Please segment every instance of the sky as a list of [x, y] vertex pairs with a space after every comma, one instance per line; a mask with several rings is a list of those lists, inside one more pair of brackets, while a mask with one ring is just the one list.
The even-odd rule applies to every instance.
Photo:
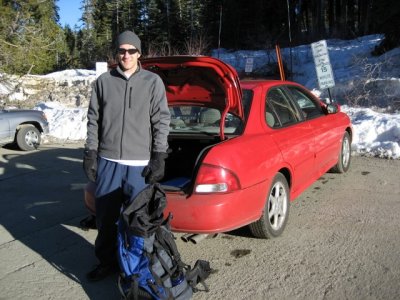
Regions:
[[[380, 57], [371, 57], [370, 52], [382, 37], [374, 35], [352, 40], [327, 40], [330, 60], [335, 75], [336, 85], [332, 90], [334, 101], [347, 89], [354, 89], [358, 78], [370, 77], [365, 81], [373, 84], [368, 91], [362, 90], [356, 92], [356, 94], [366, 93], [370, 96], [379, 96], [382, 103], [385, 103], [386, 95], [393, 94], [400, 100], [400, 48], [395, 49]], [[369, 108], [351, 107], [347, 105], [341, 105], [341, 109], [348, 114], [351, 120], [354, 132], [352, 144], [353, 155], [362, 155], [393, 159], [400, 159], [400, 111], [393, 113], [385, 113], [385, 107], [377, 108]], [[53, 99], [56, 101], [37, 103], [36, 109], [44, 111], [49, 121], [50, 132], [48, 138], [52, 137], [65, 142], [82, 140], [86, 138], [87, 107], [67, 107], [62, 104], [62, 99]], [[315, 94], [326, 100], [326, 90], [320, 90], [318, 84], [310, 45], [303, 45], [292, 49], [293, 55], [293, 68], [295, 72], [294, 79], [308, 88]], [[233, 65], [240, 72], [245, 66], [246, 57], [254, 57], [254, 68], [258, 68], [271, 58], [271, 53], [242, 51], [232, 52], [226, 51], [225, 55], [219, 54], [221, 59]], [[76, 79], [87, 78], [89, 82], [95, 80], [96, 72], [92, 70], [80, 70], [67, 70], [43, 75], [60, 81], [67, 80], [72, 82]], [[374, 65], [383, 67], [373, 78], [371, 74], [365, 74], [365, 69], [371, 70]], [[288, 54], [288, 49], [282, 49], [284, 53]], [[3, 89], [0, 83], [0, 94]], [[46, 142], [46, 137], [42, 140]]]
[[82, 17], [82, 12], [80, 9], [81, 5], [82, 7], [81, 1], [83, 0], [58, 0], [57, 3], [59, 10], [58, 12], [60, 17], [60, 21], [59, 21], [61, 26], [69, 25], [72, 30], [76, 25], [80, 26], [82, 22], [78, 20]]

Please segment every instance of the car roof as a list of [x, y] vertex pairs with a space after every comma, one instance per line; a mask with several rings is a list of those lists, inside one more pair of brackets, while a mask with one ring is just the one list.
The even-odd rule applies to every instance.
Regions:
[[254, 79], [256, 80], [250, 79], [245, 79], [247, 80], [243, 80], [240, 82], [242, 89], [254, 89], [254, 88], [259, 86], [270, 87], [284, 85], [293, 85], [300, 86], [299, 84], [291, 81], [274, 80], [270, 79]]

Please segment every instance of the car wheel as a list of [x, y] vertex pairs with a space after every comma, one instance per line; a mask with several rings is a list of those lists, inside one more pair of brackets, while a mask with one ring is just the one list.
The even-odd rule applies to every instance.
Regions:
[[337, 164], [332, 168], [332, 171], [336, 173], [343, 173], [347, 172], [350, 166], [351, 156], [351, 141], [350, 136], [348, 132], [345, 132], [344, 136], [343, 136], [341, 149], [339, 153], [338, 160]]
[[36, 149], [40, 144], [41, 140], [41, 136], [39, 131], [35, 126], [31, 125], [23, 125], [18, 131], [17, 133], [16, 140], [18, 147], [22, 150], [26, 151], [30, 151]]
[[266, 239], [277, 237], [282, 233], [287, 223], [289, 212], [289, 204], [290, 200], [289, 187], [286, 179], [284, 175], [280, 173], [278, 173], [273, 180], [261, 218], [257, 221], [249, 225], [250, 230], [255, 237], [262, 238], [268, 238]]

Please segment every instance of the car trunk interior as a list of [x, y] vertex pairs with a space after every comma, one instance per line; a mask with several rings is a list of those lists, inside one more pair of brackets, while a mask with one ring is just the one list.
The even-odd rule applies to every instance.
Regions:
[[163, 180], [161, 183], [166, 191], [182, 191], [186, 193], [189, 193], [193, 185], [194, 175], [197, 171], [197, 169], [204, 157], [210, 148], [221, 141], [218, 135], [211, 136], [199, 135], [198, 136], [194, 135], [187, 136], [183, 135], [169, 135], [169, 154], [166, 162], [165, 175]]
[[[193, 118], [190, 114], [196, 109], [181, 109], [180, 112], [185, 114], [172, 118], [173, 123], [168, 139], [169, 146], [168, 157], [166, 160], [165, 177], [161, 183], [166, 191], [176, 191], [190, 194], [194, 184], [198, 169], [205, 156], [212, 147], [221, 142], [221, 138], [219, 134], [219, 123], [220, 113], [217, 118], [212, 111], [203, 118], [201, 112], [198, 119], [204, 126], [201, 132], [196, 133], [191, 130], [183, 132], [182, 128], [191, 127], [190, 123]], [[245, 122], [232, 115], [227, 118], [225, 125], [225, 141], [240, 135], [243, 133]], [[246, 120], [249, 113], [250, 104], [253, 95], [251, 91], [244, 90], [243, 104]], [[171, 115], [174, 116], [176, 112], [171, 107]], [[188, 113], [188, 120], [183, 116]]]

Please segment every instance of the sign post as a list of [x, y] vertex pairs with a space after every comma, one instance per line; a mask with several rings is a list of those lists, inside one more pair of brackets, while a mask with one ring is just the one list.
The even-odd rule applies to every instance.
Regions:
[[254, 61], [253, 57], [248, 57], [246, 58], [245, 69], [245, 73], [251, 73], [253, 71], [253, 67]]
[[311, 44], [312, 52], [313, 56], [319, 85], [320, 89], [328, 89], [329, 96], [331, 102], [332, 101], [331, 97], [330, 88], [335, 86], [335, 82], [333, 73], [331, 65], [327, 48], [327, 44], [325, 40], [322, 40]]

